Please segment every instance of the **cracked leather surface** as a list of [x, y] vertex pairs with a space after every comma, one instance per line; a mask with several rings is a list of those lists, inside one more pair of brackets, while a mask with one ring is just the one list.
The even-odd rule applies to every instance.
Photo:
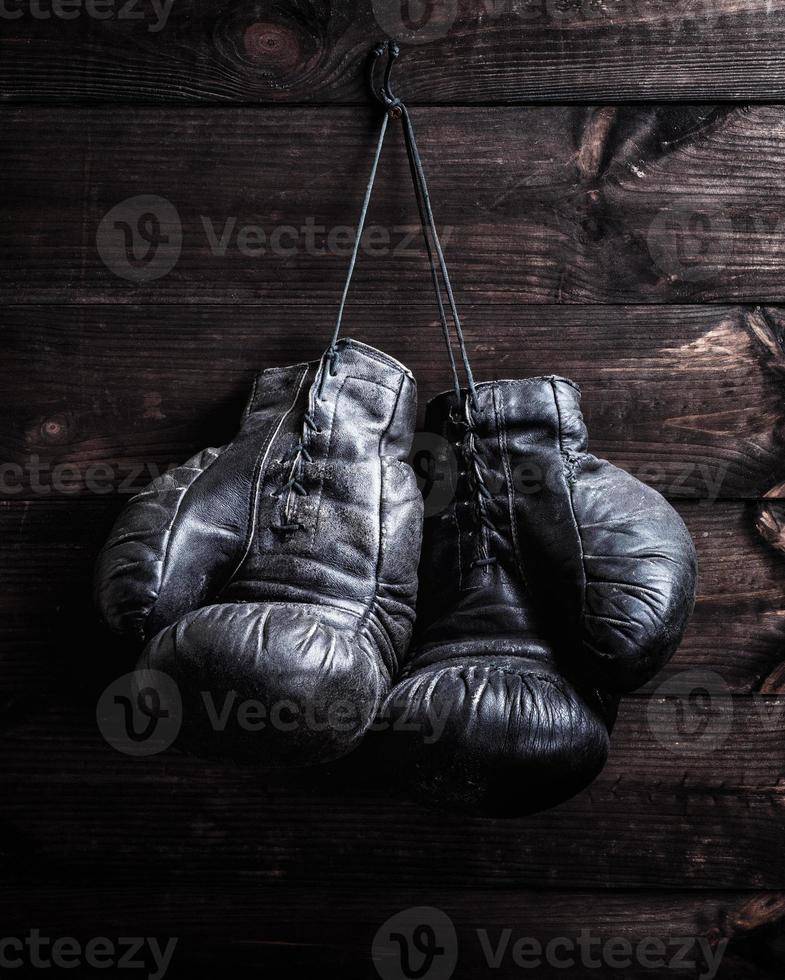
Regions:
[[[416, 388], [411, 374], [399, 362], [364, 344], [340, 340], [335, 359], [265, 370], [258, 377], [236, 438], [225, 447], [203, 451], [138, 494], [120, 515], [97, 563], [95, 582], [96, 603], [110, 628], [148, 643], [138, 666], [164, 671], [178, 683], [183, 702], [182, 744], [204, 753], [252, 758], [268, 765], [309, 764], [335, 758], [351, 750], [373, 720], [408, 647], [413, 624], [423, 505], [413, 472], [406, 462], [416, 417]], [[254, 700], [264, 705], [267, 723], [250, 731], [234, 711], [222, 731], [211, 720], [230, 692], [236, 692], [236, 704]]]
[[384, 705], [383, 753], [402, 781], [428, 802], [505, 817], [545, 809], [577, 793], [599, 773], [605, 762], [619, 695], [646, 683], [675, 652], [695, 601], [696, 560], [693, 544], [681, 519], [662, 496], [627, 473], [589, 454], [577, 386], [562, 378], [548, 377], [477, 385], [478, 409], [468, 417], [452, 392], [438, 397], [428, 405], [425, 429], [442, 437], [450, 448], [437, 465], [436, 481], [455, 477], [456, 494], [447, 507], [425, 519], [415, 642], [403, 675]]

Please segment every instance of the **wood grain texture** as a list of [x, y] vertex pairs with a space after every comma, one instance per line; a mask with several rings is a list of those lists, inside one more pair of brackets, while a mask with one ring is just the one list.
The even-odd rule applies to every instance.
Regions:
[[[179, 936], [171, 976], [376, 976], [369, 951], [385, 918], [414, 905], [438, 906], [455, 922], [460, 950], [457, 978], [522, 976], [511, 958], [490, 972], [479, 948], [477, 928], [547, 940], [581, 933], [630, 942], [683, 935], [723, 951], [719, 980], [771, 980], [785, 966], [785, 797], [785, 474], [782, 384], [785, 374], [785, 6], [771, 0], [441, 0], [420, 6], [399, 0], [210, 2], [123, 0], [63, 20], [45, 0], [35, 16], [25, 0], [8, 0], [0, 45], [2, 207], [0, 297], [5, 302], [0, 390], [0, 915], [8, 934]], [[106, 634], [90, 604], [90, 567], [128, 493], [199, 447], [229, 439], [255, 369], [319, 356], [333, 321], [378, 121], [368, 104], [360, 67], [370, 44], [387, 33], [403, 38], [396, 88], [412, 104], [435, 206], [480, 378], [560, 373], [579, 381], [593, 449], [674, 498], [696, 542], [700, 565], [699, 598], [685, 641], [667, 669], [622, 706], [608, 767], [591, 788], [556, 810], [517, 822], [487, 821], [420, 809], [376, 762], [374, 741], [343, 762], [308, 772], [271, 772], [195, 759], [172, 749], [144, 760], [127, 757], [107, 745], [96, 726], [96, 702], [107, 684], [134, 664], [137, 651]], [[422, 403], [447, 382], [400, 135], [393, 126], [357, 272], [346, 332], [390, 351], [416, 371]], [[537, 969], [537, 976], [701, 976], [699, 969], [653, 971], [635, 963], [625, 969]]]
[[[654, 968], [641, 954], [641, 943], [654, 939], [665, 945], [666, 974], [678, 977], [709, 975], [704, 964], [719, 961], [718, 980], [770, 980], [781, 959], [783, 894], [772, 891], [754, 894], [711, 892], [698, 896], [676, 892], [655, 893], [637, 892], [445, 891], [426, 887], [373, 889], [219, 886], [212, 884], [206, 893], [176, 885], [163, 888], [80, 887], [6, 887], [0, 903], [7, 932], [25, 932], [33, 916], [46, 936], [156, 936], [163, 947], [170, 936], [178, 939], [167, 977], [193, 977], [195, 970], [275, 972], [322, 976], [329, 970], [347, 978], [374, 976], [372, 953], [377, 932], [388, 918], [410, 908], [436, 908], [447, 915], [455, 928], [459, 965], [454, 977], [520, 977], [523, 970], [512, 958], [515, 942], [528, 936], [544, 946], [560, 938], [572, 945], [550, 948], [555, 962], [573, 957], [589, 977], [605, 967], [607, 976], [617, 975], [611, 964], [625, 958], [625, 941], [632, 945], [632, 964], [623, 971], [624, 978], [652, 977]], [[577, 972], [553, 965], [536, 968], [536, 976], [571, 976]], [[680, 941], [693, 940], [682, 969], [675, 962]], [[485, 949], [503, 952], [498, 967], [490, 970]], [[585, 931], [583, 953], [579, 944], [581, 929]]]
[[[6, 396], [0, 408], [0, 498], [13, 499], [130, 491], [209, 444], [222, 444], [233, 436], [255, 370], [321, 356], [332, 316], [322, 308], [192, 306], [8, 307], [4, 317], [5, 355], [0, 366], [0, 379]], [[720, 499], [785, 495], [779, 484], [785, 474], [781, 385], [785, 358], [781, 345], [783, 317], [779, 310], [724, 307], [466, 307], [464, 321], [478, 379], [559, 373], [580, 383], [592, 449], [675, 499]], [[385, 349], [408, 365], [417, 377], [420, 405], [450, 384], [440, 329], [427, 311], [377, 310], [359, 306], [348, 313], [346, 333]]]
[[[704, 708], [692, 711], [694, 698], [630, 697], [623, 702], [606, 769], [589, 789], [557, 809], [522, 820], [496, 821], [426, 810], [408, 801], [379, 765], [372, 739], [344, 761], [312, 770], [273, 773], [179, 755], [174, 749], [146, 758], [131, 758], [105, 744], [95, 725], [93, 692], [83, 689], [83, 700], [46, 708], [5, 730], [0, 752], [0, 788], [3, 798], [1, 859], [4, 881], [22, 884], [43, 874], [61, 884], [118, 878], [127, 886], [148, 886], [154, 882], [253, 883], [409, 888], [426, 882], [433, 888], [643, 889], [783, 889], [785, 856], [780, 845], [783, 814], [782, 779], [785, 766], [785, 701], [781, 698], [718, 698], [704, 695]], [[52, 834], [52, 814], [57, 813], [57, 833]]]
[[260, 0], [217, 7], [206, 0], [178, 0], [161, 15], [149, 0], [129, 4], [119, 1], [101, 6], [102, 20], [69, 6], [69, 20], [52, 15], [52, 3], [40, 3], [35, 17], [29, 4], [8, 4], [16, 19], [6, 19], [0, 51], [0, 93], [6, 100], [63, 102], [80, 100], [178, 102], [338, 103], [366, 101], [361, 64], [372, 43], [390, 33], [403, 41], [399, 88], [405, 97], [420, 103], [513, 103], [562, 100], [781, 100], [785, 78], [783, 64], [785, 18], [779, 4], [756, 0], [566, 0], [520, 0], [450, 0], [418, 7], [399, 0], [360, 0], [350, 3], [297, 0], [287, 5]]
[[[370, 110], [129, 109], [121, 114], [101, 107], [68, 111], [5, 109], [2, 118], [5, 137], [0, 154], [8, 219], [0, 232], [0, 297], [15, 302], [142, 303], [322, 304], [331, 311], [340, 292], [371, 153], [374, 124]], [[640, 108], [424, 109], [415, 113], [439, 225], [443, 232], [460, 299], [465, 302], [566, 303], [781, 302], [785, 294], [785, 189], [785, 107], [659, 107]], [[387, 151], [351, 299], [391, 307], [433, 306], [400, 133], [394, 132]]]

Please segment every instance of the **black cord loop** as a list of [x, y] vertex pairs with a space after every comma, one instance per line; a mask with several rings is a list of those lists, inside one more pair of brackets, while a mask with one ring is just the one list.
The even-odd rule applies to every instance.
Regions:
[[[477, 407], [475, 384], [456, 303], [433, 212], [425, 174], [418, 148], [410, 114], [405, 104], [394, 93], [391, 86], [391, 79], [393, 68], [400, 54], [399, 45], [394, 40], [378, 44], [371, 50], [368, 66], [368, 83], [371, 94], [385, 109], [390, 117], [403, 119], [405, 142], [420, 219], [443, 333], [447, 350], [457, 399], [461, 400], [461, 386], [452, 345], [451, 334], [441, 293], [442, 284], [447, 296], [453, 327], [458, 343], [473, 410]], [[376, 85], [376, 66], [386, 50], [388, 58], [382, 86]]]
[[[456, 398], [459, 404], [465, 400], [453, 347], [453, 331], [457, 341], [467, 384], [464, 410], [466, 418], [459, 423], [467, 428], [461, 446], [467, 464], [476, 513], [481, 532], [493, 527], [485, 514], [485, 503], [491, 495], [483, 482], [474, 437], [474, 414], [478, 408], [477, 393], [459, 314], [434, 216], [426, 179], [409, 111], [392, 89], [392, 72], [400, 53], [399, 44], [393, 40], [375, 45], [370, 53], [367, 66], [368, 87], [372, 96], [385, 110], [356, 232], [352, 253], [332, 335], [322, 361], [316, 396], [322, 398], [326, 378], [335, 375], [338, 356], [337, 345], [349, 291], [355, 269], [389, 119], [402, 119], [405, 144], [441, 325], [449, 360]], [[280, 492], [287, 497], [283, 507], [284, 521], [273, 529], [287, 534], [303, 526], [290, 519], [292, 494], [308, 495], [300, 479], [303, 463], [312, 461], [308, 448], [309, 437], [319, 431], [310, 413], [306, 413], [302, 435], [295, 447], [288, 479]], [[387, 61], [381, 85], [377, 85], [376, 77], [379, 60], [387, 53]], [[493, 564], [482, 542], [481, 554], [476, 563], [483, 567]], [[441, 290], [446, 294], [452, 325], [451, 329]]]

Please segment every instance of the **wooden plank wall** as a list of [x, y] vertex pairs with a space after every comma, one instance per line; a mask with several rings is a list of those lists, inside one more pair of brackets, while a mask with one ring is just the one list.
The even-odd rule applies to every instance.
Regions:
[[[723, 955], [717, 977], [781, 977], [785, 902], [785, 414], [785, 6], [778, 0], [441, 0], [413, 11], [401, 0], [348, 3], [197, 0], [70, 7], [22, 0], [1, 18], [0, 71], [4, 219], [0, 231], [3, 354], [0, 363], [0, 614], [3, 726], [0, 772], [3, 935], [180, 937], [169, 975], [271, 975], [373, 977], [371, 941], [388, 916], [411, 906], [435, 906], [450, 915], [458, 934], [458, 976], [520, 976], [510, 956], [490, 974], [476, 930], [548, 939], [590, 933], [605, 940], [688, 937]], [[423, 810], [397, 796], [362, 754], [319, 772], [270, 775], [167, 753], [147, 759], [128, 759], [105, 744], [95, 724], [95, 699], [133, 658], [102, 632], [90, 607], [89, 580], [94, 553], [129, 492], [198, 448], [229, 438], [255, 369], [318, 356], [328, 335], [347, 259], [347, 228], [356, 220], [377, 120], [363, 89], [362, 58], [387, 31], [403, 40], [396, 87], [413, 107], [435, 204], [480, 378], [559, 372], [580, 382], [594, 449], [672, 498], [694, 535], [701, 563], [698, 606], [682, 648], [660, 677], [623, 704], [608, 768], [590, 789], [555, 811], [519, 821], [488, 821]], [[392, 127], [353, 291], [346, 331], [399, 357], [416, 372], [422, 403], [447, 382], [400, 136]], [[552, 968], [556, 976], [661, 976], [638, 958], [629, 968]]]

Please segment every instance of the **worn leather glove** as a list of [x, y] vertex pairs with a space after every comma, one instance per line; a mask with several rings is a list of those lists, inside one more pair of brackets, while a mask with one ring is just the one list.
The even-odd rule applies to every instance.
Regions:
[[457, 456], [459, 472], [449, 506], [426, 519], [414, 650], [404, 674], [385, 704], [380, 725], [388, 759], [405, 782], [427, 801], [497, 815], [517, 815], [549, 807], [575, 794], [595, 777], [605, 762], [619, 693], [634, 689], [652, 677], [676, 650], [693, 606], [696, 574], [695, 550], [684, 524], [662, 496], [627, 473], [587, 453], [587, 434], [579, 406], [579, 388], [566, 379], [547, 377], [476, 385], [476, 405], [449, 392], [428, 405], [426, 428], [450, 445], [432, 479], [448, 481]]
[[178, 684], [183, 703], [181, 742], [203, 753], [255, 758], [269, 765], [309, 764], [337, 757], [353, 749], [375, 716], [408, 645], [413, 622], [421, 535], [422, 500], [411, 468], [404, 462], [412, 439], [416, 413], [416, 387], [410, 372], [397, 361], [364, 344], [342, 340], [319, 362], [263, 371], [258, 377], [237, 437], [226, 447], [206, 450], [155, 481], [123, 510], [98, 561], [95, 583], [98, 606], [110, 627], [147, 643], [139, 668], [167, 672]]

